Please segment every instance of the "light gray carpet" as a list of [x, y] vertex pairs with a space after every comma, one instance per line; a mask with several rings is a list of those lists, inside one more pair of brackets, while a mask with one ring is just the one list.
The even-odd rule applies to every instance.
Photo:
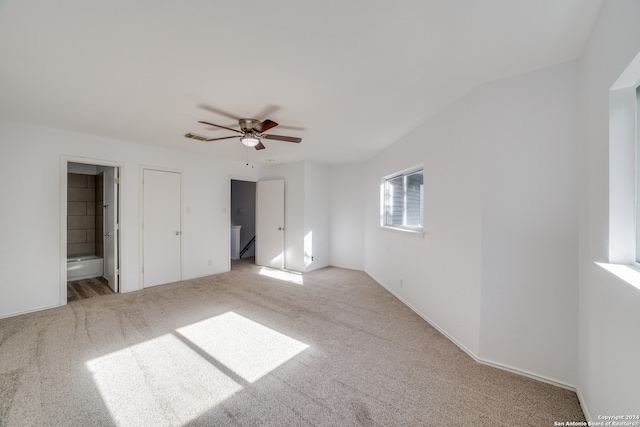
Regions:
[[241, 261], [228, 273], [143, 290], [73, 302], [64, 307], [0, 320], [0, 426], [353, 426], [552, 426], [555, 421], [584, 421], [575, 393], [478, 364], [364, 273], [330, 267], [303, 276], [263, 270], [270, 276], [257, 267]]

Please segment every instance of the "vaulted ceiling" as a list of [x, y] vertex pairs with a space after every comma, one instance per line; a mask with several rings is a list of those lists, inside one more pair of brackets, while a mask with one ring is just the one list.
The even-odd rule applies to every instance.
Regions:
[[[326, 0], [311, 2], [295, 0], [97, 0], [0, 0], [0, 117], [12, 120], [244, 161], [250, 154], [252, 162], [310, 160], [330, 164], [363, 161], [483, 83], [578, 58], [605, 0], [370, 0]], [[265, 140], [266, 150], [248, 151], [236, 138], [207, 143], [184, 138], [187, 131], [214, 138], [233, 135], [228, 131], [199, 124], [199, 120], [237, 128], [235, 117], [268, 118], [281, 124], [268, 133], [302, 137], [302, 144]]]

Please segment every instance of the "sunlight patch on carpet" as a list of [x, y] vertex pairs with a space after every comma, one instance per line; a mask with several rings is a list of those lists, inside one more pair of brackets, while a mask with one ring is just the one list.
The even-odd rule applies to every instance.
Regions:
[[91, 373], [94, 381], [116, 425], [181, 425], [196, 418], [242, 389], [241, 385], [234, 381], [175, 337], [167, 334], [89, 361], [85, 364]]
[[290, 337], [233, 312], [227, 312], [218, 316], [178, 329], [177, 332], [199, 347], [213, 358], [228, 368], [247, 382], [252, 383], [275, 369], [309, 347], [305, 344]]
[[261, 275], [299, 285], [303, 285], [303, 277], [301, 273], [290, 272], [281, 270], [273, 269], [267, 267], [263, 267], [259, 270], [259, 274]]

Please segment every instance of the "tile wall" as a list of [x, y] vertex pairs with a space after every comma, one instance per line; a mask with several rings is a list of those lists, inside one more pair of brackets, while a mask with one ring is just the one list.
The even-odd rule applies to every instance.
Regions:
[[[98, 176], [72, 173], [68, 173], [67, 208], [67, 258], [90, 255], [102, 255], [102, 187], [96, 187]], [[101, 247], [98, 254], [96, 246]], [[100, 225], [99, 230], [97, 226], [98, 221]], [[99, 232], [100, 239], [96, 238]], [[97, 193], [101, 194], [97, 198]]]

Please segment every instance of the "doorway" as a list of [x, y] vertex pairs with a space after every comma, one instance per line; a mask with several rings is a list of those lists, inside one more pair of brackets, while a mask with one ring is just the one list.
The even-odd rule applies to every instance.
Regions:
[[231, 269], [239, 263], [255, 263], [255, 247], [256, 197], [256, 182], [231, 179], [231, 186], [230, 215], [230, 247]]
[[120, 276], [119, 265], [120, 254], [119, 243], [120, 214], [119, 201], [119, 166], [102, 164], [85, 160], [63, 159], [62, 200], [62, 231], [64, 244], [62, 248], [63, 260], [63, 278], [61, 286], [61, 305], [77, 300], [119, 292], [120, 288], [119, 280]]

